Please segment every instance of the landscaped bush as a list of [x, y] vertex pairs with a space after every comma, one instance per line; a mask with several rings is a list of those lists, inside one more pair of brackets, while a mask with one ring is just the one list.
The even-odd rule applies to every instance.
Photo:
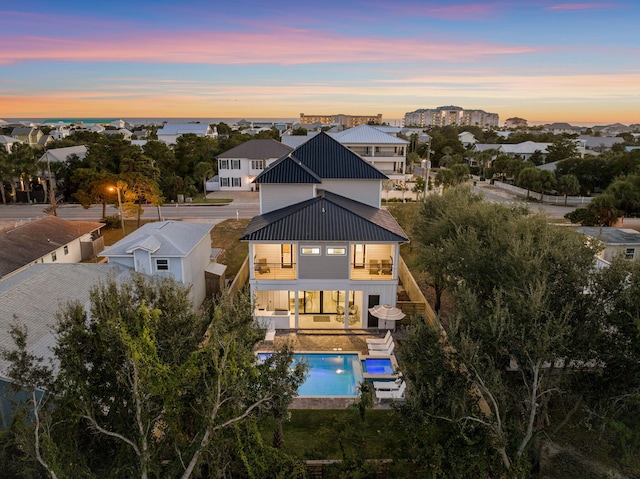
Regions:
[[119, 216], [117, 215], [111, 215], [113, 216], [108, 216], [102, 219], [101, 222], [105, 224], [105, 228], [108, 229], [117, 229], [121, 227], [121, 221]]

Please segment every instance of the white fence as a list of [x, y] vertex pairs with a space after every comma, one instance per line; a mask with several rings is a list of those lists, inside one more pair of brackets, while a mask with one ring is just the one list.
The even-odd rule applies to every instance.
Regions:
[[[494, 181], [494, 186], [526, 199], [527, 194], [527, 190], [510, 184], [498, 181]], [[594, 197], [574, 196], [567, 196], [566, 201], [566, 206], [587, 206]], [[565, 197], [545, 194], [542, 198], [542, 204], [565, 205]], [[540, 199], [540, 194], [534, 191], [530, 191], [529, 196], [539, 201]]]

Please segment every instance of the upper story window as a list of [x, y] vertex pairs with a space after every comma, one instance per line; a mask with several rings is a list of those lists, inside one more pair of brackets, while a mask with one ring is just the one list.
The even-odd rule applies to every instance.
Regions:
[[51, 258], [52, 262], [56, 262], [57, 258], [57, 256], [56, 252], [52, 252], [51, 254]]
[[301, 254], [304, 255], [320, 255], [320, 247], [314, 246], [302, 246], [301, 249]]
[[168, 259], [157, 259], [155, 260], [156, 264], [156, 271], [168, 271], [169, 269], [169, 264]]
[[635, 255], [635, 248], [626, 248], [625, 251], [625, 259], [634, 259]]
[[264, 169], [264, 160], [251, 160], [251, 169], [258, 170], [260, 170]]
[[328, 256], [329, 255], [346, 255], [346, 251], [347, 251], [346, 247], [327, 247], [326, 251]]
[[240, 169], [241, 167], [240, 165], [241, 163], [239, 159], [235, 159], [231, 160], [231, 169]]
[[219, 169], [229, 169], [229, 160], [219, 160]]
[[68, 255], [69, 251], [69, 249], [67, 245], [65, 245], [63, 249], [65, 255]]

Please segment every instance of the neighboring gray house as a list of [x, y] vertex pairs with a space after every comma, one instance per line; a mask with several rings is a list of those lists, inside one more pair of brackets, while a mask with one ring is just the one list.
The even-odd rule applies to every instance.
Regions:
[[[27, 339], [27, 351], [44, 359], [46, 365], [53, 356], [51, 349], [56, 343], [53, 327], [56, 321], [56, 315], [64, 304], [70, 301], [76, 301], [85, 306], [89, 304], [89, 294], [92, 288], [110, 278], [118, 279], [130, 273], [117, 265], [85, 263], [81, 264], [39, 264], [0, 281], [0, 349], [16, 349], [9, 332], [12, 325], [26, 326], [28, 334]], [[8, 363], [0, 357], [0, 430], [8, 427], [12, 416], [11, 397], [7, 375]]]
[[101, 255], [108, 258], [109, 263], [120, 265], [148, 275], [170, 275], [177, 281], [191, 286], [190, 296], [195, 307], [199, 307], [206, 297], [205, 271], [211, 260], [211, 238], [210, 234], [213, 224], [172, 221], [163, 221], [148, 223], [105, 250]]
[[620, 143], [624, 143], [624, 139], [620, 137], [609, 137], [599, 136], [599, 137], [587, 135], [581, 135], [577, 138], [584, 144], [585, 149], [591, 151], [600, 153], [611, 149], [613, 145]]
[[610, 263], [616, 257], [622, 255], [625, 259], [634, 260], [640, 260], [640, 232], [630, 229], [611, 227], [578, 227], [577, 231], [593, 239], [601, 242], [604, 248], [598, 255], [598, 257]]

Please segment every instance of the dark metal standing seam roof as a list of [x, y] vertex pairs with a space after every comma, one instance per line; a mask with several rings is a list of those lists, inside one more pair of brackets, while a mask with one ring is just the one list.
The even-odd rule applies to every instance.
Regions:
[[[320, 178], [335, 179], [375, 179], [384, 180], [389, 178], [358, 155], [325, 133], [321, 132], [291, 152], [288, 156], [305, 166]], [[295, 174], [297, 170], [284, 168], [280, 165], [281, 159], [263, 172], [255, 179], [255, 183], [292, 183], [297, 182], [288, 174]]]
[[396, 221], [387, 211], [372, 207], [326, 191], [324, 195], [264, 214], [253, 218], [240, 240], [247, 241], [350, 241], [375, 242], [407, 242], [408, 239]]
[[287, 154], [292, 151], [292, 148], [282, 143], [272, 139], [252, 139], [233, 148], [217, 156], [218, 159], [237, 158], [256, 159], [275, 158], [279, 158]]
[[298, 160], [294, 158], [293, 159], [290, 154], [279, 159], [263, 171], [254, 179], [254, 183], [269, 184], [295, 183], [296, 184], [321, 183], [321, 178]]

